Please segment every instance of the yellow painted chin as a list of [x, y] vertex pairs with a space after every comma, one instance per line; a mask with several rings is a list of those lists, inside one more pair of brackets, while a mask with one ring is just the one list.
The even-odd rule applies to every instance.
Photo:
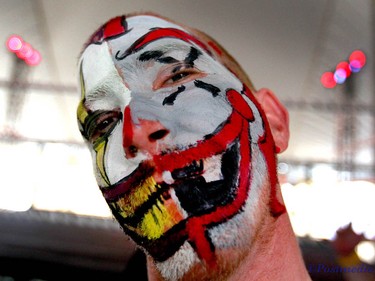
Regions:
[[[155, 203], [144, 213], [142, 218], [136, 227], [128, 225], [126, 225], [130, 230], [135, 232], [139, 235], [150, 240], [154, 240], [159, 238], [170, 229], [184, 219], [184, 216], [180, 207], [171, 197], [165, 199], [160, 195], [155, 201]], [[153, 177], [150, 177], [145, 180], [129, 194], [113, 203], [110, 203], [119, 213], [123, 218], [129, 218], [133, 217], [138, 208], [150, 200], [151, 195], [158, 191], [161, 187], [156, 182]]]

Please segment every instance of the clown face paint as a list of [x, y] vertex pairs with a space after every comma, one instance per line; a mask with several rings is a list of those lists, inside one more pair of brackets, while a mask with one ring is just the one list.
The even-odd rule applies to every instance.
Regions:
[[[278, 214], [285, 210], [275, 198], [276, 174], [268, 173], [275, 170], [274, 144], [262, 112], [250, 91], [237, 77], [220, 62], [220, 55], [212, 45], [198, 39], [180, 26], [154, 16], [143, 15], [126, 18], [121, 16], [108, 22], [91, 38], [80, 59], [80, 78], [82, 97], [77, 111], [80, 130], [87, 142], [92, 154], [96, 178], [102, 192], [115, 217], [128, 235], [160, 264], [179, 256], [178, 252], [186, 251], [210, 265], [215, 264], [217, 249], [240, 243], [234, 225], [242, 219], [250, 225], [247, 235], [251, 237], [257, 211], [263, 181], [271, 187], [269, 205], [271, 213]], [[234, 234], [224, 241], [221, 234], [230, 231]], [[248, 218], [243, 213], [253, 213]]]

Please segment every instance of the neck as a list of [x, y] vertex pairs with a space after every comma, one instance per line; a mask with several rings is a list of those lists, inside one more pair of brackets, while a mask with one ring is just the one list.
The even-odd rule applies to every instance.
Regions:
[[256, 280], [260, 281], [277, 280], [304, 281], [311, 280], [305, 267], [295, 235], [292, 229], [289, 218], [286, 212], [276, 219], [270, 218], [270, 223], [259, 232], [258, 237], [254, 243], [252, 249], [238, 268], [227, 280], [229, 281], [248, 280]]
[[[252, 244], [251, 249], [234, 270], [223, 278], [220, 272], [220, 277], [212, 275], [212, 271], [206, 278], [201, 278], [201, 280], [225, 280], [229, 281], [256, 280], [260, 281], [275, 280], [307, 281], [311, 280], [306, 270], [300, 251], [299, 247], [291, 226], [288, 214], [284, 213], [276, 219], [270, 216], [265, 219], [262, 229], [260, 229], [256, 238]], [[147, 262], [149, 281], [160, 281], [164, 280], [160, 275], [150, 257]], [[197, 275], [191, 272], [190, 276], [194, 279]], [[184, 276], [183, 280], [190, 280], [188, 276]], [[230, 255], [223, 254], [223, 256], [228, 258]]]

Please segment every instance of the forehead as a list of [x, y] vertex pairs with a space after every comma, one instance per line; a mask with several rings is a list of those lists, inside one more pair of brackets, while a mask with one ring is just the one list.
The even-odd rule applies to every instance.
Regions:
[[[82, 54], [80, 59], [81, 69], [85, 82], [86, 94], [94, 91], [99, 87], [103, 87], [104, 84], [116, 80], [120, 82], [122, 80], [119, 76], [118, 71], [125, 56], [133, 53], [142, 54], [141, 50], [152, 49], [157, 49], [163, 52], [180, 51], [187, 51], [186, 45], [192, 41], [197, 44], [203, 46], [201, 42], [188, 33], [189, 32], [179, 25], [155, 16], [147, 15], [140, 15], [127, 18], [123, 17], [119, 17], [111, 20], [104, 25], [96, 34], [92, 36], [91, 40]], [[168, 41], [159, 39], [169, 39], [175, 43], [168, 43]]]

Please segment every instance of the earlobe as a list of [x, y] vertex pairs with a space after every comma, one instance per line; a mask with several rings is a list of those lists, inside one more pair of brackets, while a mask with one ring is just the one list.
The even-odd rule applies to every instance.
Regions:
[[278, 99], [273, 92], [268, 89], [261, 89], [255, 93], [255, 96], [264, 111], [270, 126], [270, 127], [275, 143], [278, 154], [286, 150], [288, 146], [289, 140], [289, 116], [288, 112]]

